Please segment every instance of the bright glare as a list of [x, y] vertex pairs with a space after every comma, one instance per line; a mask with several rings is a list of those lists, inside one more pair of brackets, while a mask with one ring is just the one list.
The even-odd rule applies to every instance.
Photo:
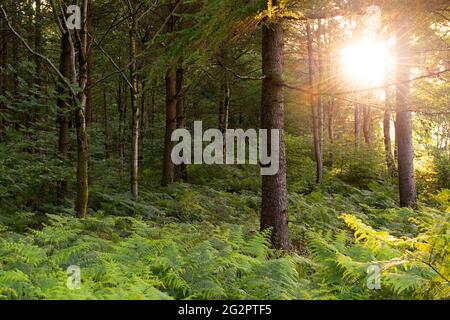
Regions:
[[376, 85], [382, 85], [387, 73], [393, 67], [393, 60], [389, 53], [388, 47], [383, 43], [367, 42], [356, 43], [347, 47], [342, 50], [342, 60], [344, 73], [354, 82], [359, 86]]

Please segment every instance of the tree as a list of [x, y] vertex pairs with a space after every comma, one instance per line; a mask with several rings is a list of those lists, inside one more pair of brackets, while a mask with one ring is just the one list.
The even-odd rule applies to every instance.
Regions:
[[392, 177], [394, 173], [395, 168], [394, 167], [394, 161], [392, 152], [391, 133], [390, 134], [391, 128], [391, 106], [392, 102], [391, 99], [390, 88], [386, 85], [385, 92], [385, 108], [383, 120], [383, 128], [384, 138], [385, 154], [387, 169], [388, 169], [387, 174], [388, 177]]
[[[174, 144], [171, 140], [172, 133], [177, 128], [177, 82], [176, 67], [174, 62], [170, 61], [167, 68], [165, 80], [166, 86], [166, 121], [164, 143], [163, 172], [162, 185], [166, 186], [174, 182], [175, 178], [174, 164], [171, 159], [171, 155]], [[177, 19], [172, 14], [173, 10], [177, 7], [177, 4], [171, 3], [169, 7], [169, 21], [166, 26], [166, 31], [169, 35], [175, 31]]]
[[279, 150], [279, 171], [275, 176], [262, 176], [262, 187], [261, 230], [272, 228], [272, 233], [271, 237], [274, 247], [281, 249], [288, 249], [289, 245], [288, 220], [288, 206], [286, 176], [286, 160], [284, 134], [284, 104], [283, 81], [283, 52], [284, 42], [283, 27], [280, 21], [268, 18], [262, 28], [262, 53], [263, 59], [262, 66], [264, 78], [262, 84], [261, 123], [261, 129], [268, 129], [269, 153], [272, 147], [271, 142], [270, 129], [276, 129], [280, 130]]
[[[60, 80], [57, 87], [58, 95], [57, 103], [58, 109], [58, 126], [59, 130], [58, 135], [58, 150], [62, 158], [67, 162], [69, 147], [69, 122], [70, 100], [70, 95], [65, 84]], [[71, 46], [69, 38], [70, 34], [63, 29], [61, 36], [61, 49], [59, 66], [59, 70], [62, 75], [68, 79], [72, 79], [71, 70]], [[57, 198], [61, 203], [67, 192], [67, 181], [63, 180], [58, 182]]]
[[132, 118], [131, 122], [132, 124], [131, 131], [132, 129], [131, 150], [131, 193], [134, 199], [138, 200], [138, 182], [139, 160], [139, 147], [140, 119], [139, 92], [139, 86], [137, 64], [137, 49], [138, 15], [138, 6], [136, 1], [130, 1], [128, 5], [129, 13], [129, 29], [130, 51], [130, 73], [131, 85], [130, 89]]
[[306, 26], [307, 40], [308, 60], [309, 76], [310, 100], [310, 104], [312, 116], [312, 124], [314, 147], [314, 152], [316, 164], [316, 182], [321, 183], [323, 176], [323, 170], [322, 139], [323, 123], [321, 119], [323, 115], [320, 99], [317, 95], [317, 87], [316, 68], [314, 64], [313, 47], [313, 37], [311, 27], [308, 21]]
[[396, 80], [396, 97], [397, 101], [396, 114], [396, 138], [398, 141], [398, 168], [399, 182], [400, 204], [403, 207], [416, 207], [416, 190], [414, 178], [414, 153], [412, 139], [412, 118], [410, 108], [410, 69], [409, 62], [411, 58], [410, 53], [410, 17], [405, 10], [398, 15], [396, 26], [396, 49], [397, 53]]
[[89, 157], [88, 150], [88, 137], [86, 125], [86, 108], [87, 100], [86, 89], [88, 81], [88, 61], [87, 57], [88, 43], [88, 29], [87, 22], [88, 8], [90, 0], [81, 0], [81, 29], [79, 33], [78, 50], [79, 80], [78, 82], [80, 90], [78, 96], [78, 104], [76, 108], [75, 121], [77, 136], [77, 193], [75, 203], [75, 210], [78, 218], [82, 218], [86, 217], [89, 193], [88, 168]]

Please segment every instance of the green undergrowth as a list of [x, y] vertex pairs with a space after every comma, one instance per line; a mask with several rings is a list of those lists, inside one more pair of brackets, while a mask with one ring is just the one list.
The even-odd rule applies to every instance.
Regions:
[[[268, 232], [260, 233], [258, 229], [259, 194], [250, 190], [244, 192], [220, 191], [204, 185], [179, 184], [149, 192], [143, 191], [139, 203], [132, 202], [126, 193], [111, 196], [98, 191], [92, 195], [91, 214], [86, 220], [79, 220], [72, 217], [68, 210], [55, 214], [21, 211], [13, 215], [5, 214], [0, 217], [0, 297], [7, 299], [364, 299], [443, 299], [449, 297], [448, 213], [450, 192], [445, 190], [421, 203], [418, 210], [404, 209], [396, 207], [395, 190], [383, 184], [373, 183], [366, 189], [358, 189], [336, 179], [329, 179], [319, 188], [309, 194], [293, 193], [289, 194], [289, 214], [292, 249], [288, 252], [279, 252], [270, 247]], [[81, 271], [81, 288], [73, 291], [67, 288], [67, 268], [72, 265], [79, 266]], [[379, 266], [381, 281], [379, 290], [371, 290], [367, 287], [369, 266]]]

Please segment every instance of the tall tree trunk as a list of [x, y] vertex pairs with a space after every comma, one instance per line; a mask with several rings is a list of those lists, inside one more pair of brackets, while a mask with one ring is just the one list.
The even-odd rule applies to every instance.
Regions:
[[104, 143], [105, 153], [105, 159], [109, 159], [110, 156], [109, 151], [109, 130], [108, 111], [107, 94], [106, 89], [104, 89], [103, 94], [103, 119], [104, 135], [105, 139]]
[[396, 82], [397, 89], [396, 130], [396, 137], [398, 140], [398, 168], [399, 182], [400, 204], [403, 207], [416, 207], [416, 190], [414, 178], [414, 154], [412, 138], [412, 118], [410, 108], [410, 70], [409, 66], [410, 60], [410, 17], [405, 13], [401, 13], [397, 20], [396, 35], [397, 39], [396, 44], [397, 55]]
[[355, 144], [356, 150], [359, 150], [361, 138], [361, 104], [358, 102], [357, 101], [355, 105], [354, 118], [354, 126]]
[[85, 90], [87, 85], [88, 77], [87, 52], [87, 16], [89, 0], [81, 0], [82, 22], [82, 27], [80, 31], [79, 56], [79, 85], [80, 89], [79, 98], [79, 106], [77, 107], [75, 121], [76, 125], [77, 139], [77, 192], [75, 204], [75, 210], [78, 218], [82, 218], [86, 217], [89, 191], [88, 188], [88, 164], [89, 160], [88, 149], [88, 137], [85, 119], [87, 98]]
[[174, 67], [170, 66], [167, 71], [166, 78], [166, 120], [165, 137], [164, 148], [163, 171], [162, 185], [165, 186], [174, 182], [174, 165], [171, 158], [172, 149], [174, 144], [171, 140], [171, 136], [176, 127], [177, 107], [176, 109], [177, 104], [176, 93], [177, 93], [176, 82], [176, 73]]
[[[324, 76], [323, 60], [322, 47], [322, 22], [323, 21], [319, 20], [317, 26], [317, 32], [316, 36], [317, 42], [317, 54], [318, 58], [317, 67], [319, 84], [316, 88], [320, 91], [322, 91], [322, 88], [325, 77]], [[323, 96], [319, 94], [317, 104], [317, 115], [318, 119], [317, 123], [318, 127], [318, 136], [319, 140], [320, 152], [322, 158], [321, 162], [323, 163], [323, 155], [324, 133], [324, 105]], [[323, 175], [323, 167], [322, 169], [322, 177]], [[322, 179], [321, 177], [319, 183]]]
[[327, 122], [328, 134], [328, 138], [330, 145], [330, 150], [329, 154], [330, 162], [330, 167], [333, 167], [334, 161], [334, 139], [335, 141], [334, 134], [334, 122], [335, 106], [335, 102], [334, 98], [331, 98], [328, 105], [327, 111], [328, 124]]
[[371, 95], [369, 92], [367, 95], [366, 102], [367, 104], [363, 106], [363, 128], [365, 143], [368, 145], [370, 145], [372, 141], [371, 133], [372, 119], [372, 115], [370, 103], [371, 99], [370, 100]]
[[391, 132], [391, 106], [390, 91], [388, 86], [386, 86], [385, 91], [385, 109], [383, 121], [384, 143], [385, 149], [385, 153], [387, 169], [387, 175], [389, 178], [393, 176], [394, 172], [394, 162], [392, 152], [390, 130]]
[[124, 140], [125, 140], [124, 136], [125, 128], [125, 119], [126, 115], [125, 108], [125, 104], [123, 98], [122, 79], [119, 75], [117, 93], [117, 103], [119, 115], [118, 134], [118, 153], [120, 161], [120, 172], [119, 172], [121, 179], [123, 176], [124, 169], [125, 147]]
[[87, 58], [87, 75], [86, 98], [86, 126], [89, 127], [93, 120], [93, 109], [92, 92], [91, 88], [92, 82], [93, 57], [92, 51], [93, 37], [93, 33], [94, 33], [92, 21], [93, 16], [92, 9], [92, 2], [89, 1], [87, 11], [87, 55], [86, 60]]
[[[1, 15], [1, 41], [0, 64], [0, 68], [4, 70], [7, 66], [8, 48], [8, 34], [7, 30], [8, 30], [6, 19]], [[4, 103], [0, 101], [0, 141], [4, 140], [4, 130], [6, 125], [4, 118], [6, 113], [6, 109]], [[7, 88], [8, 76], [7, 78], [6, 72], [0, 72], [0, 89], [3, 95], [6, 92]]]
[[228, 75], [225, 75], [223, 80], [222, 81], [220, 89], [220, 93], [219, 116], [219, 129], [220, 129], [222, 133], [226, 133], [227, 128], [228, 130], [229, 116], [229, 111], [230, 93], [231, 95], [229, 80], [227, 76]]
[[[44, 54], [43, 49], [42, 24], [42, 23], [41, 0], [35, 0], [35, 39], [34, 37], [35, 43], [35, 47], [36, 51], [42, 54]], [[41, 81], [42, 67], [41, 59], [39, 57], [35, 56], [36, 76], [36, 85], [39, 86], [41, 85]]]
[[156, 106], [156, 89], [157, 83], [153, 82], [151, 91], [150, 104], [150, 112], [149, 116], [150, 128], [150, 133], [151, 143], [153, 147], [155, 130], [154, 126], [155, 122]]
[[129, 34], [130, 38], [130, 58], [131, 66], [130, 64], [131, 85], [132, 83], [131, 92], [132, 125], [131, 155], [131, 192], [134, 199], [138, 200], [138, 172], [139, 150], [139, 129], [140, 119], [139, 92], [139, 86], [137, 70], [137, 45], [136, 41], [138, 24], [136, 13], [134, 7], [132, 15]]
[[[182, 66], [182, 62], [180, 62], [180, 66], [177, 68], [176, 75], [176, 94], [177, 98], [176, 105], [176, 113], [177, 129], [185, 128], [186, 124], [186, 99], [185, 95], [183, 91], [184, 77], [184, 71]], [[176, 166], [176, 179], [181, 181], [188, 182], [187, 164], [183, 163]]]
[[[70, 101], [64, 97], [67, 93], [67, 88], [63, 83], [59, 83], [57, 91], [58, 91], [58, 98], [57, 102], [58, 110], [58, 124], [59, 128], [58, 143], [58, 150], [61, 156], [65, 160], [67, 160], [69, 148], [69, 119]], [[68, 79], [72, 79], [71, 68], [71, 46], [68, 33], [63, 33], [61, 37], [61, 50], [59, 68], [62, 75]], [[61, 204], [67, 192], [67, 181], [61, 179], [58, 183], [57, 195], [58, 201]]]
[[[12, 64], [15, 71], [13, 77], [13, 94], [14, 98], [18, 99], [18, 93], [19, 79], [18, 75], [19, 57], [19, 49], [18, 51], [19, 42], [17, 41], [12, 41]], [[19, 4], [14, 1], [13, 3], [14, 11], [12, 14], [12, 25], [15, 30], [18, 30], [20, 24], [19, 21], [20, 12], [19, 11], [18, 5]]]
[[320, 104], [319, 97], [315, 93], [317, 92], [316, 73], [316, 69], [314, 65], [313, 54], [313, 41], [311, 28], [308, 22], [307, 25], [307, 44], [308, 56], [309, 78], [309, 86], [311, 91], [310, 98], [311, 110], [312, 114], [314, 150], [315, 155], [316, 167], [316, 182], [321, 183], [323, 176], [323, 161], [321, 145], [320, 120], [320, 112], [319, 114]]
[[288, 249], [289, 245], [288, 218], [288, 206], [286, 176], [286, 162], [284, 132], [284, 110], [283, 75], [283, 57], [284, 37], [282, 25], [278, 22], [274, 22], [263, 26], [262, 37], [262, 55], [263, 59], [262, 64], [263, 73], [265, 77], [262, 83], [261, 129], [268, 129], [268, 151], [272, 150], [271, 141], [271, 130], [276, 129], [280, 130], [279, 153], [279, 172], [275, 175], [262, 177], [262, 196], [261, 219], [261, 229], [265, 230], [272, 227], [272, 235], [271, 237], [274, 247], [281, 249]]

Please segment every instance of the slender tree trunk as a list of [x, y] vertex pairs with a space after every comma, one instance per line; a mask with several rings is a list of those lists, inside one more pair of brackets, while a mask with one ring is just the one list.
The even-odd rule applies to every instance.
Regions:
[[79, 105], [76, 111], [76, 119], [75, 119], [77, 135], [77, 152], [78, 156], [77, 165], [77, 194], [75, 204], [75, 210], [78, 218], [83, 218], [86, 216], [87, 210], [89, 190], [88, 189], [88, 164], [89, 160], [88, 149], [88, 137], [85, 119], [87, 98], [85, 90], [87, 85], [88, 77], [87, 52], [87, 11], [89, 0], [82, 0], [81, 4], [82, 16], [82, 27], [80, 31], [79, 56], [79, 86], [81, 90], [79, 96]]
[[359, 102], [358, 101], [355, 105], [354, 120], [354, 126], [355, 144], [356, 150], [359, 150], [361, 138], [361, 108], [362, 108]]
[[[320, 112], [319, 114], [320, 104], [319, 97], [311, 92], [310, 97], [310, 100], [313, 124], [313, 133], [314, 149], [316, 165], [316, 182], [321, 184], [323, 177], [323, 161], [321, 145], [320, 120]], [[313, 41], [311, 28], [308, 22], [307, 27], [307, 43], [308, 55], [309, 77], [309, 85], [312, 92], [317, 92], [316, 75], [316, 69], [314, 65], [313, 54]]]
[[[43, 50], [44, 44], [43, 46], [42, 27], [42, 19], [41, 4], [41, 0], [35, 0], [35, 39], [34, 37], [35, 43], [35, 48], [37, 52], [44, 54]], [[35, 56], [36, 76], [36, 85], [39, 86], [41, 85], [41, 81], [42, 67], [41, 59], [39, 57]]]
[[86, 126], [89, 127], [93, 120], [93, 106], [91, 84], [92, 86], [93, 55], [92, 54], [93, 35], [94, 29], [93, 31], [92, 17], [93, 13], [92, 12], [92, 2], [89, 1], [87, 11], [87, 28], [88, 32], [87, 37], [87, 75], [86, 98]]
[[105, 159], [109, 159], [110, 156], [109, 151], [109, 129], [108, 112], [107, 105], [108, 107], [107, 98], [107, 94], [106, 89], [104, 89], [103, 94], [103, 122], [105, 141], [104, 140], [105, 155]]
[[174, 182], [174, 165], [171, 158], [171, 153], [174, 145], [171, 140], [171, 136], [176, 127], [177, 107], [176, 109], [177, 103], [176, 94], [177, 90], [176, 85], [176, 73], [172, 65], [167, 71], [166, 78], [166, 123], [165, 136], [164, 149], [163, 170], [163, 174], [162, 185], [165, 186]]
[[[317, 87], [320, 92], [324, 81], [324, 75], [322, 47], [322, 22], [323, 21], [319, 20], [317, 26], [317, 36], [316, 34], [317, 42], [317, 53], [318, 59], [317, 66], [319, 85]], [[317, 103], [317, 115], [318, 119], [317, 123], [318, 127], [318, 136], [319, 140], [320, 152], [322, 158], [321, 162], [323, 167], [323, 156], [324, 132], [324, 105], [323, 96], [319, 95]], [[322, 169], [322, 177], [323, 175], [323, 168]], [[322, 178], [318, 181], [321, 182]]]
[[[58, 150], [61, 156], [64, 160], [68, 160], [69, 142], [69, 119], [70, 101], [64, 97], [67, 93], [67, 88], [63, 83], [59, 83], [57, 91], [58, 91], [58, 98], [57, 102], [58, 110], [58, 125], [59, 129], [58, 142]], [[71, 68], [71, 45], [69, 39], [69, 35], [67, 32], [62, 34], [61, 39], [61, 51], [59, 69], [62, 75], [68, 79], [72, 79]], [[61, 204], [67, 192], [67, 181], [63, 180], [58, 182], [57, 198], [59, 203]]]
[[271, 130], [276, 129], [280, 130], [279, 152], [279, 172], [275, 175], [262, 177], [262, 196], [261, 219], [261, 229], [265, 230], [272, 227], [272, 242], [275, 248], [284, 249], [289, 249], [288, 214], [288, 206], [286, 176], [286, 161], [284, 131], [284, 97], [282, 81], [283, 81], [283, 55], [284, 39], [283, 28], [280, 23], [275, 22], [263, 26], [262, 37], [262, 52], [263, 60], [262, 65], [264, 77], [262, 87], [261, 124], [261, 129], [268, 129], [268, 151], [272, 150], [271, 141]]
[[229, 116], [229, 109], [230, 93], [231, 95], [230, 89], [229, 80], [226, 74], [224, 78], [222, 81], [220, 89], [220, 93], [219, 116], [219, 128], [223, 134], [224, 133], [225, 133], [228, 128]]
[[329, 102], [328, 107], [328, 124], [327, 129], [328, 127], [328, 138], [330, 145], [330, 150], [329, 154], [330, 162], [330, 167], [333, 167], [334, 161], [334, 139], [335, 141], [334, 134], [334, 122], [335, 106], [335, 102], [333, 97]]
[[410, 70], [409, 66], [410, 60], [410, 23], [409, 21], [410, 17], [404, 13], [397, 18], [396, 36], [397, 36], [396, 48], [397, 52], [397, 68], [396, 72], [397, 100], [396, 138], [398, 139], [398, 168], [399, 182], [400, 204], [403, 207], [416, 207], [416, 190], [414, 178], [414, 154], [412, 138], [412, 118], [410, 108]]
[[122, 79], [119, 75], [119, 79], [117, 81], [118, 86], [117, 89], [117, 103], [119, 115], [118, 132], [118, 154], [120, 161], [120, 171], [119, 173], [121, 178], [123, 177], [124, 167], [125, 147], [124, 143], [124, 139], [125, 115], [126, 117], [125, 109], [122, 92], [123, 92], [122, 87]]
[[149, 113], [150, 120], [149, 118], [150, 126], [150, 133], [151, 143], [153, 147], [154, 140], [154, 136], [155, 130], [154, 126], [155, 122], [156, 106], [156, 88], [157, 84], [155, 81], [152, 86], [151, 92], [150, 105], [150, 115]]
[[[176, 94], [177, 98], [176, 105], [176, 109], [177, 117], [176, 115], [177, 123], [177, 129], [185, 128], [186, 124], [186, 102], [185, 104], [186, 98], [183, 92], [184, 76], [184, 72], [181, 61], [179, 66], [176, 72]], [[187, 166], [184, 162], [176, 167], [176, 179], [182, 181], [187, 182], [188, 180]]]
[[[16, 99], [18, 96], [18, 92], [19, 80], [18, 76], [19, 56], [19, 49], [18, 51], [19, 42], [17, 41], [12, 41], [12, 64], [15, 71], [13, 77], [13, 95]], [[14, 11], [12, 14], [12, 25], [15, 30], [18, 30], [19, 24], [19, 10], [17, 2], [13, 2]]]
[[394, 162], [392, 154], [391, 139], [390, 130], [391, 132], [391, 105], [390, 92], [389, 87], [386, 87], [385, 92], [385, 109], [383, 123], [384, 141], [387, 170], [387, 175], [389, 178], [393, 176], [394, 172]]
[[[1, 15], [1, 41], [0, 64], [0, 68], [5, 69], [7, 65], [8, 49], [8, 34], [7, 30], [8, 30], [6, 19]], [[4, 140], [4, 130], [6, 125], [5, 122], [4, 117], [6, 113], [6, 109], [4, 103], [0, 101], [0, 141]], [[8, 76], [7, 78], [6, 72], [0, 72], [0, 89], [3, 95], [6, 92], [7, 88]]]
[[130, 60], [131, 64], [130, 66], [131, 82], [132, 86], [131, 91], [132, 124], [131, 156], [131, 192], [134, 199], [138, 200], [138, 172], [139, 150], [139, 134], [140, 130], [139, 127], [140, 121], [139, 92], [139, 86], [137, 70], [137, 42], [136, 42], [138, 23], [136, 18], [136, 12], [133, 12], [131, 17], [130, 34]]
[[367, 104], [363, 106], [363, 128], [365, 143], [369, 146], [372, 142], [371, 132], [372, 120], [372, 115], [370, 103], [370, 93], [368, 93], [366, 103], [367, 101]]

